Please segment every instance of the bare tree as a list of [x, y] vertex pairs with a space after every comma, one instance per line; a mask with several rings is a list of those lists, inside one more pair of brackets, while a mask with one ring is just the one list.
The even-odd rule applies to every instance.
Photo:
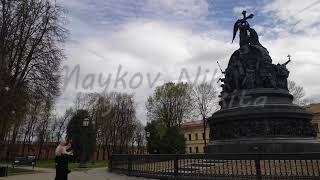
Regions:
[[57, 95], [59, 91], [58, 85], [60, 76], [59, 73], [60, 63], [65, 57], [60, 45], [65, 39], [67, 34], [63, 25], [62, 16], [63, 12], [62, 8], [57, 5], [55, 1], [47, 0], [30, 0], [26, 1], [20, 0], [15, 1], [7, 0], [1, 0], [0, 9], [0, 91], [0, 143], [2, 143], [7, 131], [12, 125], [10, 121], [13, 112], [19, 111], [19, 107], [15, 100], [20, 97], [32, 97], [33, 94], [38, 94], [44, 97], [52, 96], [53, 97]]
[[135, 124], [134, 135], [134, 142], [132, 143], [136, 143], [137, 147], [136, 152], [136, 154], [142, 154], [142, 148], [145, 144], [146, 140], [145, 134], [145, 130], [144, 130], [145, 128], [141, 122], [137, 120], [134, 124]]
[[78, 108], [87, 110], [92, 120], [95, 122], [96, 140], [98, 148], [97, 155], [97, 159], [100, 155], [100, 147], [104, 148], [103, 149], [103, 158], [105, 159], [106, 151], [109, 157], [111, 152], [122, 153], [129, 153], [129, 145], [132, 145], [135, 136], [135, 130], [137, 126], [137, 123], [135, 115], [135, 106], [134, 99], [133, 95], [127, 94], [125, 93], [111, 92], [109, 93], [90, 93], [86, 94], [84, 93], [78, 94], [75, 100], [75, 104], [74, 108], [78, 110]]
[[72, 108], [68, 108], [70, 109], [67, 109], [62, 117], [57, 118], [53, 124], [52, 130], [53, 128], [53, 133], [54, 137], [53, 142], [59, 143], [62, 138], [63, 134], [66, 134], [66, 128], [69, 121], [73, 114], [74, 113]]
[[38, 153], [37, 155], [38, 159], [39, 159], [42, 153], [43, 146], [45, 145], [48, 139], [49, 133], [49, 127], [51, 119], [51, 112], [53, 104], [52, 105], [52, 100], [48, 99], [47, 99], [42, 109], [42, 113], [40, 115], [39, 121], [36, 127], [36, 135], [38, 146]]
[[303, 87], [297, 84], [293, 81], [289, 80], [288, 83], [288, 87], [289, 91], [293, 96], [293, 103], [298, 105], [303, 106], [307, 104], [308, 102], [308, 101], [305, 97], [305, 91]]
[[200, 115], [203, 121], [204, 143], [205, 147], [207, 143], [206, 140], [206, 136], [207, 120], [208, 116], [210, 116], [213, 112], [217, 110], [217, 106], [218, 94], [217, 90], [211, 85], [206, 83], [202, 83], [193, 87], [192, 96], [195, 107], [194, 110], [195, 110], [195, 114], [198, 118]]

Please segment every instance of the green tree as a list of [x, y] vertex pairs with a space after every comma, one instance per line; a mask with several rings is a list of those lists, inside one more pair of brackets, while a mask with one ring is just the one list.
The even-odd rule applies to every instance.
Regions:
[[172, 127], [167, 129], [165, 134], [161, 140], [160, 153], [163, 154], [176, 154], [176, 153], [180, 154], [184, 154], [186, 149], [186, 141], [183, 134], [181, 133], [179, 128], [177, 127]]
[[192, 89], [191, 86], [185, 83], [176, 83], [170, 82], [158, 87], [157, 87], [153, 95], [149, 97], [146, 105], [148, 118], [152, 121], [155, 120], [159, 120], [163, 122], [167, 128], [175, 126], [181, 127], [180, 126], [183, 120], [191, 114], [192, 110], [192, 102], [191, 93]]
[[[78, 110], [73, 116], [70, 121], [67, 127], [67, 137], [72, 140], [72, 148], [74, 152], [74, 156], [75, 160], [80, 161], [80, 163], [85, 163], [90, 157], [94, 151], [95, 149], [96, 144], [96, 140], [94, 126], [92, 122], [89, 118], [89, 114], [88, 111], [84, 110]], [[88, 127], [87, 125], [86, 127], [84, 122], [87, 118], [89, 120]]]
[[146, 126], [145, 130], [147, 133], [147, 146], [149, 153], [185, 153], [186, 144], [185, 139], [179, 128], [184, 119], [192, 115], [192, 95], [191, 97], [192, 88], [189, 84], [183, 83], [176, 83], [170, 82], [158, 87], [157, 87], [153, 95], [148, 98], [146, 105], [148, 118], [150, 122]]
[[149, 153], [152, 154], [156, 153], [160, 153], [161, 145], [162, 144], [161, 140], [165, 134], [166, 132], [166, 126], [160, 121], [152, 121], [146, 124], [148, 125], [145, 127], [145, 131], [148, 133], [147, 138], [147, 148]]
[[185, 144], [185, 139], [179, 128], [176, 126], [168, 128], [165, 126], [163, 122], [155, 120], [147, 124], [145, 130], [149, 135], [149, 137], [147, 137], [147, 148], [149, 153], [152, 154], [159, 154], [157, 153], [166, 154], [185, 153], [186, 143]]

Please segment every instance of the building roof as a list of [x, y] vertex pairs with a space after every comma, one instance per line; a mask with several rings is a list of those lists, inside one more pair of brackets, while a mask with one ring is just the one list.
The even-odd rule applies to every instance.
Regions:
[[181, 127], [182, 129], [193, 128], [199, 127], [203, 127], [203, 121], [201, 120], [196, 120], [192, 121], [188, 121], [183, 123]]
[[318, 104], [311, 104], [306, 106], [306, 109], [313, 113], [314, 115], [313, 119], [320, 119], [320, 103], [316, 103]]
[[319, 113], [320, 113], [320, 103], [316, 103], [318, 104], [311, 104], [306, 106], [306, 109], [316, 114]]

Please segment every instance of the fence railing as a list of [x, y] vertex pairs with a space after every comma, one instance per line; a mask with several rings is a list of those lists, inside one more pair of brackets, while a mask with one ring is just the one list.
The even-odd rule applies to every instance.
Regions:
[[131, 176], [137, 176], [161, 179], [209, 179], [213, 178], [218, 179], [320, 179], [320, 153], [302, 153], [298, 154], [197, 154], [143, 155], [112, 155], [110, 161], [110, 171], [118, 173], [122, 173]]

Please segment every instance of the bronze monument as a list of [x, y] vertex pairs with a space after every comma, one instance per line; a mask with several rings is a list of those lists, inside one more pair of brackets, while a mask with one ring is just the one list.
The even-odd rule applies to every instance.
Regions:
[[261, 45], [257, 34], [255, 30], [251, 28], [247, 20], [253, 18], [253, 14], [246, 16], [246, 11], [243, 11], [243, 19], [237, 20], [234, 26], [233, 41], [239, 29], [240, 48], [232, 54], [227, 67], [224, 73], [225, 78], [221, 79], [223, 83], [220, 103], [221, 109], [212, 115], [209, 120], [210, 130], [210, 143], [207, 147], [207, 152], [212, 153], [251, 153], [255, 152], [264, 153], [280, 153], [309, 152], [320, 151], [320, 145], [316, 140], [316, 131], [311, 123], [312, 115], [303, 108], [292, 103], [293, 97], [288, 90], [287, 80], [289, 72], [286, 66], [291, 60], [289, 55], [289, 60], [283, 64], [272, 64], [272, 60], [267, 49]]

